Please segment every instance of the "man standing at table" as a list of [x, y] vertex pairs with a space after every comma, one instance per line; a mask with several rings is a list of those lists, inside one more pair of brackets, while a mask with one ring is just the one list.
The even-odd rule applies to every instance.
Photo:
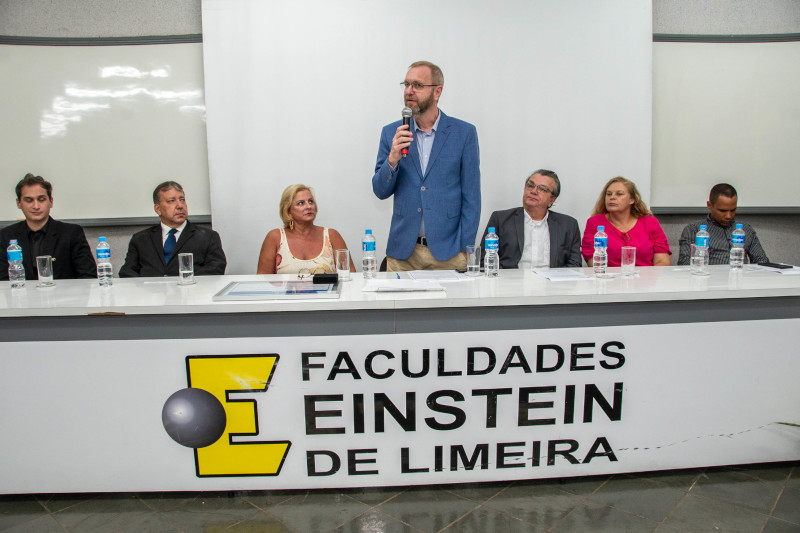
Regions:
[[445, 115], [438, 107], [444, 81], [441, 69], [427, 60], [411, 64], [403, 83], [405, 105], [413, 111], [410, 126], [398, 121], [384, 127], [381, 134], [376, 166], [372, 182], [374, 194], [382, 200], [394, 195], [393, 212], [387, 247], [387, 270], [394, 271], [433, 269], [466, 269], [466, 246], [474, 244], [479, 222], [481, 204], [480, 189], [479, 149], [476, 128], [471, 124]]
[[50, 217], [50, 212], [53, 206], [52, 185], [43, 178], [29, 173], [15, 187], [17, 207], [24, 213], [25, 220], [11, 225], [0, 231], [0, 239], [3, 249], [0, 253], [0, 279], [9, 280], [7, 256], [5, 252], [10, 240], [16, 239], [22, 250], [26, 279], [31, 280], [38, 279], [36, 256], [52, 255], [53, 279], [96, 278], [96, 264], [82, 228], [78, 225], [58, 221]]
[[194, 275], [223, 275], [226, 267], [226, 259], [218, 233], [210, 229], [195, 225], [188, 221], [188, 210], [183, 189], [177, 182], [167, 181], [157, 186], [153, 193], [154, 209], [161, 219], [160, 224], [134, 234], [130, 241], [127, 255], [123, 266], [120, 271], [120, 277], [141, 277], [178, 276], [178, 254], [183, 253], [193, 253]]
[[494, 227], [499, 239], [499, 249], [500, 267], [506, 269], [525, 269], [540, 268], [581, 267], [580, 243], [581, 233], [577, 222], [574, 218], [550, 210], [560, 193], [560, 181], [556, 173], [550, 170], [541, 169], [536, 171], [526, 179], [523, 197], [523, 206], [494, 212], [490, 217], [482, 240], [485, 240], [489, 227]]
[[[732, 232], [736, 227], [736, 213], [738, 197], [736, 189], [727, 183], [721, 183], [712, 187], [707, 204], [709, 213], [706, 219], [689, 224], [685, 227], [679, 240], [679, 252], [678, 265], [690, 265], [691, 244], [695, 242], [695, 238], [701, 224], [706, 226], [710, 235], [709, 244], [709, 264], [729, 264]], [[764, 263], [769, 261], [761, 245], [755, 230], [748, 224], [743, 222], [742, 225], [745, 232], [745, 255], [751, 263]]]

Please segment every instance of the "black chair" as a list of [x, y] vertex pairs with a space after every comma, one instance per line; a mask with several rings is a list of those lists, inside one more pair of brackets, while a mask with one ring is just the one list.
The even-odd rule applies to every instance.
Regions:
[[381, 263], [379, 268], [379, 272], [386, 272], [387, 270], [387, 259], [385, 256]]

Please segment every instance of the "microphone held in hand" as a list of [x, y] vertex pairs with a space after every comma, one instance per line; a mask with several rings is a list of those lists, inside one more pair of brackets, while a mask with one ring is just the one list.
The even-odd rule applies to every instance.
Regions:
[[[413, 112], [409, 107], [404, 107], [402, 111], [402, 125], [410, 125], [410, 121], [413, 114]], [[408, 147], [401, 149], [401, 157], [406, 158], [409, 152]]]

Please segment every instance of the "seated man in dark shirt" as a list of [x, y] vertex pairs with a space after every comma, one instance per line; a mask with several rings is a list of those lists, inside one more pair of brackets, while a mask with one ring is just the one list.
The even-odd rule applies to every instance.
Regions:
[[[35, 257], [49, 255], [53, 258], [53, 279], [96, 278], [96, 265], [90, 248], [82, 228], [78, 225], [58, 221], [49, 216], [53, 206], [52, 185], [43, 178], [29, 173], [16, 185], [17, 206], [23, 213], [26, 220], [10, 225], [0, 231], [0, 241], [4, 250], [8, 247], [10, 241], [16, 239], [22, 250], [26, 279], [35, 281], [38, 277]], [[0, 253], [0, 279], [8, 280], [8, 262], [6, 253]]]
[[183, 253], [193, 253], [194, 275], [207, 275], [224, 274], [227, 262], [218, 233], [210, 229], [195, 225], [188, 221], [188, 210], [183, 189], [177, 182], [167, 181], [157, 186], [153, 194], [154, 209], [162, 221], [158, 224], [134, 234], [130, 241], [125, 262], [120, 271], [120, 277], [141, 277], [178, 276], [178, 254]]
[[[679, 240], [679, 251], [678, 265], [690, 265], [691, 244], [693, 244], [700, 225], [706, 225], [710, 236], [709, 241], [709, 264], [729, 264], [732, 232], [736, 227], [737, 220], [735, 218], [738, 198], [736, 188], [726, 183], [721, 183], [712, 187], [707, 204], [709, 211], [707, 218], [687, 225], [684, 229]], [[741, 222], [745, 233], [745, 255], [750, 263], [764, 263], [769, 261], [761, 245], [755, 230], [745, 222]]]

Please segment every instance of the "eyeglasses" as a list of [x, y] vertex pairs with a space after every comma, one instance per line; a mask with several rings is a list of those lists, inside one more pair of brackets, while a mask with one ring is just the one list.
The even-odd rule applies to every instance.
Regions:
[[410, 87], [417, 91], [421, 90], [425, 87], [435, 87], [439, 85], [435, 84], [423, 84], [419, 82], [410, 82], [404, 81], [399, 84], [405, 88], [403, 89], [407, 89]]
[[298, 279], [302, 279], [301, 280], [309, 278], [316, 274], [321, 274], [326, 272], [323, 266], [318, 266], [311, 269], [307, 268], [303, 268], [299, 269], [298, 274]]
[[542, 185], [538, 185], [532, 182], [527, 182], [526, 184], [526, 188], [531, 189], [537, 189], [542, 193], [546, 193], [553, 194], [552, 190], [546, 186]]

